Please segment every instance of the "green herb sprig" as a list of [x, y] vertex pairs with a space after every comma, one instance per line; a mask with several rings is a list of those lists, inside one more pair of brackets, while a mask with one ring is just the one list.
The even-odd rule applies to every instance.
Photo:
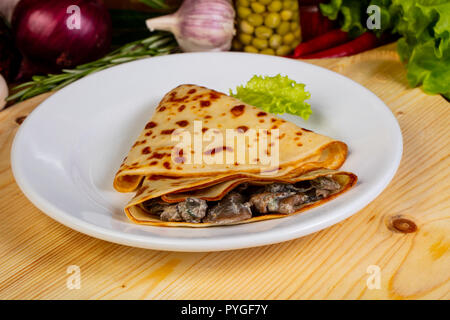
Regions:
[[164, 0], [140, 0], [140, 2], [145, 4], [149, 6], [150, 7], [157, 9], [168, 9], [169, 7], [165, 2]]
[[63, 69], [60, 74], [37, 75], [32, 77], [31, 81], [19, 85], [11, 89], [14, 93], [7, 98], [7, 101], [22, 101], [35, 96], [49, 91], [61, 89], [71, 83], [88, 75], [123, 63], [150, 57], [164, 55], [177, 51], [178, 47], [176, 42], [172, 35], [164, 32], [155, 32], [153, 35], [145, 39], [133, 42], [125, 45], [102, 58], [95, 61], [80, 65], [73, 69]]

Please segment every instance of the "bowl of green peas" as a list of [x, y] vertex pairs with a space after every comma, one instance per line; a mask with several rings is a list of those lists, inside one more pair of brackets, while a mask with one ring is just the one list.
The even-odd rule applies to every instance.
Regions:
[[233, 49], [238, 51], [283, 56], [290, 54], [301, 41], [301, 32], [298, 3], [298, 0], [235, 0], [237, 34], [233, 41]]

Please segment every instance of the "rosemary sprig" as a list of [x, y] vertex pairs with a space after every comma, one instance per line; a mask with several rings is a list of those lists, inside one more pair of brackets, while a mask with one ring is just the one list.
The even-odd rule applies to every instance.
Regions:
[[88, 75], [120, 64], [144, 58], [168, 54], [177, 50], [178, 47], [173, 36], [167, 33], [157, 32], [145, 39], [133, 42], [125, 45], [102, 58], [95, 61], [80, 65], [73, 69], [64, 69], [61, 74], [49, 74], [45, 76], [39, 75], [33, 76], [31, 81], [19, 85], [11, 89], [14, 93], [7, 98], [7, 102], [16, 100], [21, 101], [46, 92], [59, 89], [64, 87], [71, 83]]
[[167, 9], [169, 8], [165, 2], [164, 0], [141, 0], [139, 1], [153, 8], [158, 9]]

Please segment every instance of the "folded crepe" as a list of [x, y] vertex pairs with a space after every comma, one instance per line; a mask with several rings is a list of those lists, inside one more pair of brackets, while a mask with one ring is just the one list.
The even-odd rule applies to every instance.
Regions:
[[119, 168], [114, 180], [114, 188], [120, 192], [136, 192], [135, 197], [125, 206], [125, 213], [133, 222], [146, 225], [203, 227], [218, 225], [244, 223], [282, 217], [300, 212], [328, 201], [349, 189], [356, 183], [357, 178], [353, 173], [336, 171], [344, 163], [347, 153], [347, 144], [303, 128], [217, 91], [194, 85], [181, 85], [166, 94]]

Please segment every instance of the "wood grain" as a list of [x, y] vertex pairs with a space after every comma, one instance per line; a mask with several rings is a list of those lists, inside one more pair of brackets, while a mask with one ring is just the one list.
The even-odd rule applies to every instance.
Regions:
[[[408, 88], [404, 66], [399, 61], [393, 44], [352, 57], [337, 59], [310, 61], [352, 78], [377, 94], [391, 109], [399, 121], [404, 139], [404, 153], [398, 173], [385, 191], [367, 207], [350, 218], [327, 229], [305, 237], [279, 244], [235, 251], [206, 253], [180, 253], [138, 249], [105, 242], [74, 231], [57, 223], [38, 210], [24, 197], [14, 181], [10, 168], [10, 147], [18, 124], [15, 120], [30, 113], [47, 95], [40, 96], [12, 107], [0, 113], [0, 254], [0, 299], [262, 299], [450, 299], [450, 166], [449, 154], [450, 132], [450, 106], [442, 97], [425, 95], [421, 90]], [[68, 265], [78, 265], [81, 271], [81, 289], [69, 290], [66, 286]], [[366, 272], [371, 264], [380, 267], [380, 289], [369, 289], [367, 282], [370, 275]], [[417, 225], [417, 231], [410, 233], [396, 232], [392, 225], [400, 217]]]

